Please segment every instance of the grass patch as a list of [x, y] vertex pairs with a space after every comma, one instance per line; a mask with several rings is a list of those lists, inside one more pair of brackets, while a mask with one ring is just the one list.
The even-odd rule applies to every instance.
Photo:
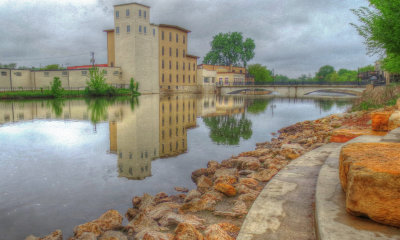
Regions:
[[364, 110], [368, 110], [382, 108], [386, 106], [392, 106], [396, 104], [398, 98], [400, 98], [400, 85], [396, 84], [390, 84], [390, 85], [378, 87], [370, 87], [365, 90], [362, 96], [354, 105], [352, 109], [354, 111]]

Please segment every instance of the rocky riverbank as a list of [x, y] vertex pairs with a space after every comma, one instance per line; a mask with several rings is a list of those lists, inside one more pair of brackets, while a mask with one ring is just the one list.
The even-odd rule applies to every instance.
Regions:
[[[210, 160], [206, 167], [194, 171], [191, 176], [197, 187], [191, 190], [178, 187], [174, 189], [180, 193], [172, 196], [162, 192], [152, 196], [147, 194], [133, 197], [131, 206], [124, 215], [129, 221], [127, 225], [122, 224], [123, 216], [115, 210], [109, 210], [97, 219], [74, 228], [74, 236], [70, 240], [107, 239], [206, 239], [236, 239], [244, 219], [250, 207], [268, 181], [291, 161], [305, 153], [321, 146], [329, 142], [333, 130], [340, 128], [354, 128], [361, 129], [370, 128], [370, 113], [365, 111], [332, 115], [318, 120], [301, 122], [280, 130], [270, 142], [259, 143], [254, 151], [245, 152], [220, 162]], [[43, 238], [28, 236], [27, 240], [44, 240], [63, 239], [62, 232], [58, 230]]]

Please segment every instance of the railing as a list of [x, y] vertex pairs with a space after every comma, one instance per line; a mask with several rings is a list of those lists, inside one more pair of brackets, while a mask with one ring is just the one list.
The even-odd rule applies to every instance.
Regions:
[[354, 81], [340, 82], [312, 81], [288, 81], [280, 82], [274, 81], [276, 82], [257, 82], [235, 83], [216, 83], [216, 86], [220, 87], [239, 86], [290, 86], [311, 85], [337, 86], [339, 85], [343, 86], [364, 86], [369, 84], [373, 84], [374, 86], [379, 85], [385, 85], [385, 82], [383, 81], [361, 80], [363, 81]]

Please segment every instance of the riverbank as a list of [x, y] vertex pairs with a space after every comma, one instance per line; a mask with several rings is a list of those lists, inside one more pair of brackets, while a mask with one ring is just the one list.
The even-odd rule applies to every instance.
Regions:
[[[166, 239], [176, 235], [178, 240], [182, 234], [200, 234], [205, 236], [209, 239], [216, 234], [221, 239], [234, 239], [237, 235], [244, 219], [251, 205], [265, 185], [277, 172], [299, 156], [327, 143], [333, 130], [341, 127], [348, 128], [367, 128], [369, 124], [369, 112], [356, 112], [333, 115], [313, 121], [301, 122], [282, 129], [277, 134], [270, 142], [259, 143], [254, 151], [245, 152], [220, 162], [210, 161], [206, 168], [198, 169], [192, 173], [192, 178], [198, 187], [189, 191], [179, 187], [175, 190], [182, 192], [175, 195], [168, 195], [164, 193], [159, 193], [153, 196], [146, 194], [132, 199], [133, 206], [126, 212], [125, 216], [130, 222], [122, 226], [122, 217], [117, 211], [109, 211], [99, 219], [76, 227], [74, 231], [75, 235], [74, 239], [83, 239], [90, 236], [94, 239], [99, 236], [113, 234], [123, 239], [124, 237], [140, 239], [146, 235], [146, 239]], [[106, 232], [112, 230], [117, 232]]]
[[[55, 99], [54, 95], [51, 90], [33, 90], [31, 91], [14, 91], [0, 92], [0, 100], [13, 100], [28, 99], [26, 100], [33, 99]], [[70, 98], [87, 97], [91, 97], [86, 94], [84, 90], [63, 90], [62, 93], [60, 97], [63, 98]], [[138, 96], [141, 94], [132, 94], [130, 90], [128, 89], [115, 89], [115, 95], [112, 96], [127, 96], [131, 95], [134, 96]]]

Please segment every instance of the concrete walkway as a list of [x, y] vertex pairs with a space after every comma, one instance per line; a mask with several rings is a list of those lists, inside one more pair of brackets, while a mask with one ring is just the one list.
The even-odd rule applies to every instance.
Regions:
[[321, 167], [332, 151], [338, 149], [342, 144], [331, 143], [309, 152], [293, 161], [276, 175], [265, 187], [253, 204], [242, 226], [237, 240], [246, 240], [251, 239], [255, 240], [262, 239], [274, 240], [283, 239], [287, 240], [294, 239], [298, 240], [303, 239], [315, 239], [314, 214], [314, 201], [317, 178]]
[[[340, 186], [338, 170], [338, 160], [341, 147], [346, 144], [330, 143], [305, 154], [293, 161], [276, 175], [265, 187], [253, 204], [243, 224], [237, 240], [257, 240], [266, 239], [270, 240], [313, 239], [329, 240], [338, 239], [343, 240], [396, 239], [400, 239], [400, 229], [379, 224], [367, 219], [354, 217], [346, 213], [344, 202], [345, 195]], [[383, 138], [378, 136], [363, 136], [352, 140], [352, 142], [400, 141], [400, 128], [393, 131]]]

